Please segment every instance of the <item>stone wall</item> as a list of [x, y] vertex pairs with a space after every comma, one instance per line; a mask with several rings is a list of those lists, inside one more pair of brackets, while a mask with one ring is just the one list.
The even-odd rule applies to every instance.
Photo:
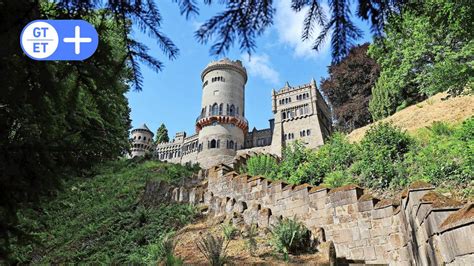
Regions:
[[194, 190], [187, 188], [185, 192], [177, 190], [175, 195], [193, 203], [205, 203], [213, 215], [224, 215], [236, 219], [241, 218], [246, 225], [254, 223], [261, 227], [269, 227], [284, 217], [297, 219], [302, 222], [314, 233], [324, 231], [325, 239], [333, 241], [338, 257], [344, 257], [349, 260], [398, 265], [440, 265], [444, 264], [461, 265], [474, 264], [474, 204], [465, 205], [432, 192], [434, 188], [426, 184], [417, 184], [409, 189], [397, 200], [388, 199], [380, 200], [364, 192], [362, 188], [352, 185], [334, 189], [311, 186], [307, 184], [296, 186], [279, 181], [272, 181], [264, 178], [239, 175], [229, 166], [222, 165], [212, 168], [206, 173], [207, 179], [206, 188], [201, 187]]

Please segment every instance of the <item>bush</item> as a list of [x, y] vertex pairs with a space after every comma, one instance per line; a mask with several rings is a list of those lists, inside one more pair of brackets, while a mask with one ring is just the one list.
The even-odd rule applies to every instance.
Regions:
[[172, 232], [162, 235], [158, 242], [159, 243], [148, 245], [148, 255], [145, 260], [146, 264], [150, 265], [154, 264], [155, 266], [158, 262], [162, 262], [166, 265], [183, 265], [182, 260], [174, 255], [174, 251], [175, 249], [176, 243], [174, 239], [174, 234], [175, 233]]
[[324, 179], [324, 183], [327, 187], [332, 188], [340, 187], [346, 185], [357, 183], [357, 181], [349, 172], [342, 170], [337, 170], [326, 175]]
[[310, 233], [308, 229], [302, 224], [293, 219], [285, 218], [275, 225], [272, 230], [272, 243], [276, 251], [283, 254], [286, 259], [288, 259], [288, 254], [298, 254], [308, 250], [310, 241]]
[[215, 237], [209, 233], [196, 243], [198, 250], [202, 253], [209, 263], [210, 265], [217, 266], [223, 265], [227, 262], [228, 258], [227, 257], [226, 252], [229, 242], [222, 237]]
[[344, 134], [340, 133], [334, 133], [328, 141], [316, 151], [316, 157], [315, 161], [317, 165], [316, 169], [315, 178], [311, 183], [316, 184], [320, 183], [325, 176], [330, 173], [334, 171], [341, 171], [347, 169], [353, 163], [356, 156], [356, 146], [350, 143], [349, 142]]
[[420, 144], [419, 148], [407, 154], [406, 164], [409, 172], [411, 181], [422, 180], [437, 185], [445, 184], [450, 185], [464, 185], [472, 181], [474, 176], [474, 150], [473, 123], [474, 119], [471, 118], [455, 129], [449, 129], [449, 125], [438, 123], [434, 124], [430, 129], [434, 134], [427, 143]]
[[251, 224], [249, 228], [247, 234], [246, 245], [249, 250], [249, 252], [253, 257], [255, 254], [255, 252], [257, 248], [257, 244], [256, 237], [258, 232], [255, 224]]
[[229, 221], [230, 222], [224, 223], [221, 225], [221, 229], [222, 229], [225, 239], [228, 241], [234, 238], [237, 232], [237, 228]]
[[358, 160], [354, 165], [353, 172], [359, 175], [360, 181], [364, 186], [375, 188], [386, 188], [390, 186], [397, 186], [406, 184], [405, 172], [402, 164], [404, 156], [410, 149], [414, 142], [406, 133], [395, 127], [387, 123], [379, 123], [369, 129], [359, 145]]
[[277, 160], [273, 157], [269, 155], [257, 155], [253, 156], [247, 160], [246, 165], [242, 171], [254, 176], [258, 175], [268, 177], [266, 178], [275, 179], [278, 168]]
[[313, 176], [316, 171], [315, 155], [314, 152], [309, 149], [305, 148], [304, 144], [300, 143], [299, 141], [295, 141], [286, 147], [283, 151], [283, 159], [278, 168], [278, 173], [277, 175], [278, 179], [286, 181], [293, 184], [297, 184], [306, 182], [310, 182], [310, 180], [314, 179]]

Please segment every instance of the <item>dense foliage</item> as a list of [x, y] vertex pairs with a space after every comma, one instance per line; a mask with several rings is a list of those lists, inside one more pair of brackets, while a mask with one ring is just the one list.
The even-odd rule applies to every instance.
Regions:
[[242, 172], [245, 172], [251, 175], [256, 176], [258, 175], [267, 177], [272, 179], [276, 178], [277, 168], [278, 167], [277, 160], [273, 157], [269, 155], [264, 154], [260, 155], [253, 156], [247, 160], [246, 164], [243, 169], [239, 170]]
[[381, 188], [385, 188], [391, 185], [396, 185], [405, 178], [404, 174], [401, 172], [403, 168], [401, 164], [406, 153], [410, 150], [410, 146], [413, 142], [412, 138], [400, 130], [386, 123], [381, 123], [376, 126], [369, 129], [366, 133], [360, 144], [356, 162], [354, 166], [354, 171], [359, 177], [360, 183], [368, 187]]
[[[471, 190], [474, 180], [474, 135], [474, 118], [470, 118], [460, 125], [454, 126], [441, 123], [435, 123], [430, 128], [420, 132], [414, 137], [387, 123], [378, 123], [370, 128], [360, 143], [349, 143], [344, 135], [340, 133], [334, 134], [325, 144], [315, 151], [308, 150], [301, 144], [296, 142], [286, 148], [281, 161], [276, 167], [270, 178], [284, 180], [293, 184], [308, 183], [316, 185], [324, 184], [329, 187], [337, 187], [349, 184], [357, 184], [376, 189], [397, 189], [417, 180], [427, 181], [435, 185], [447, 188], [461, 188], [464, 194], [472, 194]], [[262, 167], [256, 159], [254, 168]]]
[[96, 170], [97, 174], [92, 179], [75, 178], [66, 182], [63, 189], [51, 200], [47, 199], [37, 208], [26, 207], [20, 210], [20, 229], [33, 233], [34, 241], [28, 243], [13, 241], [14, 258], [16, 262], [38, 264], [91, 263], [126, 264], [130, 263], [145, 264], [152, 264], [169, 255], [170, 244], [168, 233], [190, 222], [195, 212], [194, 208], [188, 205], [169, 204], [146, 208], [140, 201], [146, 182], [152, 180], [178, 181], [182, 177], [189, 176], [192, 170], [180, 165], [167, 164], [151, 161], [137, 163], [133, 161], [118, 161], [112, 163], [108, 163]]
[[69, 175], [75, 175], [87, 172], [94, 165], [121, 156], [129, 148], [128, 133], [130, 126], [128, 102], [125, 96], [131, 76], [130, 68], [125, 65], [126, 57], [126, 47], [117, 29], [119, 25], [112, 18], [107, 11], [99, 11], [85, 14], [81, 17], [94, 24], [100, 36], [98, 48], [94, 55], [86, 61], [74, 62], [33, 61], [22, 53], [18, 40], [22, 27], [34, 19], [67, 18], [71, 16], [67, 11], [44, 1], [39, 1], [42, 5], [36, 5], [38, 1], [9, 1], [1, 3], [0, 14], [0, 39], [5, 40], [0, 56], [0, 70], [2, 77], [0, 84], [0, 191], [0, 257], [8, 256], [8, 239], [13, 235], [25, 235], [15, 227], [17, 222], [16, 211], [20, 204], [37, 200], [41, 195], [48, 194], [60, 184], [60, 178]]
[[155, 143], [159, 144], [160, 143], [169, 142], [169, 138], [168, 131], [165, 125], [164, 126], [163, 122], [157, 130], [155, 137]]
[[347, 133], [355, 129], [366, 125], [372, 122], [372, 118], [368, 108], [371, 97], [371, 90], [378, 78], [380, 69], [376, 61], [367, 55], [368, 43], [351, 48], [348, 55], [342, 59], [340, 63], [333, 63], [328, 67], [329, 77], [322, 80], [320, 88], [328, 98], [332, 108], [335, 129]]
[[474, 33], [472, 29], [474, 25], [474, 6], [470, 0], [457, 1], [451, 0], [427, 0], [408, 6], [401, 15], [393, 15], [389, 17], [385, 30], [385, 37], [377, 40], [369, 49], [369, 54], [377, 60], [381, 67], [380, 77], [373, 89], [373, 97], [370, 103], [370, 112], [375, 120], [383, 118], [406, 106], [417, 102], [438, 92], [447, 91], [457, 94], [464, 90], [472, 90], [474, 85]]
[[298, 254], [303, 253], [309, 249], [310, 237], [310, 233], [308, 229], [301, 223], [293, 219], [284, 218], [271, 228], [272, 238], [272, 243], [276, 251], [283, 254], [286, 260], [288, 259], [288, 254]]

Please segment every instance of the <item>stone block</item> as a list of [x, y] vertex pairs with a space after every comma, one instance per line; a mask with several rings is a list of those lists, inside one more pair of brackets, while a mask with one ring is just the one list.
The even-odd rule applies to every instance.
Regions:
[[267, 228], [269, 225], [269, 218], [271, 214], [271, 213], [270, 209], [266, 208], [262, 208], [258, 213], [257, 221], [258, 227], [263, 228]]
[[375, 251], [375, 248], [371, 246], [367, 247], [364, 247], [364, 256], [365, 260], [370, 261], [377, 259]]

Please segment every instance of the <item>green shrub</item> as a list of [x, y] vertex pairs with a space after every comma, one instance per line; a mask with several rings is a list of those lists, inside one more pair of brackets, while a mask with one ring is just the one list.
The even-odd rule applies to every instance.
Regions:
[[223, 223], [221, 226], [221, 228], [223, 232], [225, 239], [229, 241], [230, 240], [234, 238], [237, 232], [237, 228], [229, 221], [230, 222]]
[[174, 255], [174, 251], [175, 249], [176, 243], [174, 239], [174, 233], [170, 232], [161, 236], [160, 240], [156, 244], [152, 244], [148, 246], [148, 255], [145, 259], [145, 263], [149, 265], [155, 265], [161, 262], [168, 266], [181, 265], [183, 264], [182, 260]]
[[439, 136], [448, 136], [452, 134], [452, 131], [448, 124], [444, 122], [436, 121], [432, 123], [432, 124], [429, 128], [429, 129], [434, 135]]
[[226, 252], [229, 242], [222, 237], [215, 237], [209, 233], [196, 243], [198, 249], [208, 261], [210, 265], [217, 266], [223, 265], [227, 262], [228, 258], [227, 257]]
[[309, 247], [310, 239], [310, 233], [308, 229], [301, 223], [293, 219], [285, 218], [277, 223], [272, 229], [272, 243], [276, 251], [283, 254], [286, 260], [288, 258], [288, 254], [298, 254], [303, 252], [308, 251]]
[[324, 179], [324, 184], [330, 188], [334, 188], [343, 186], [345, 185], [357, 183], [357, 181], [348, 171], [342, 170], [336, 170], [336, 171], [328, 173]]
[[387, 123], [379, 123], [369, 129], [359, 145], [358, 160], [353, 167], [353, 172], [359, 175], [360, 182], [365, 186], [373, 188], [386, 188], [390, 186], [399, 186], [406, 183], [406, 174], [402, 164], [404, 156], [410, 149], [414, 142], [406, 133], [395, 127]]
[[278, 168], [278, 173], [277, 175], [278, 179], [286, 181], [293, 184], [298, 184], [306, 182], [310, 182], [314, 177], [316, 170], [315, 153], [309, 149], [307, 149], [300, 141], [295, 141], [286, 147], [283, 151], [283, 159], [280, 164]]
[[345, 135], [341, 133], [334, 133], [328, 141], [316, 151], [316, 155], [315, 162], [317, 165], [315, 175], [315, 179], [311, 183], [315, 184], [319, 184], [326, 175], [334, 171], [341, 171], [347, 169], [353, 163], [356, 156], [356, 145], [349, 143]]
[[408, 169], [411, 181], [422, 180], [437, 185], [466, 185], [474, 179], [474, 141], [473, 132], [474, 128], [473, 124], [474, 119], [471, 118], [456, 128], [448, 130], [448, 125], [438, 123], [429, 128], [435, 134], [428, 142], [421, 144], [419, 148], [408, 153], [405, 164]]
[[256, 237], [258, 233], [258, 232], [257, 228], [255, 224], [252, 224], [249, 228], [247, 233], [246, 240], [246, 245], [249, 250], [249, 254], [250, 252], [251, 256], [255, 256], [255, 252], [257, 248], [257, 244]]
[[250, 157], [247, 161], [246, 165], [242, 171], [254, 176], [258, 175], [268, 177], [266, 178], [275, 179], [278, 168], [277, 160], [273, 157], [265, 154], [266, 155], [258, 155]]

